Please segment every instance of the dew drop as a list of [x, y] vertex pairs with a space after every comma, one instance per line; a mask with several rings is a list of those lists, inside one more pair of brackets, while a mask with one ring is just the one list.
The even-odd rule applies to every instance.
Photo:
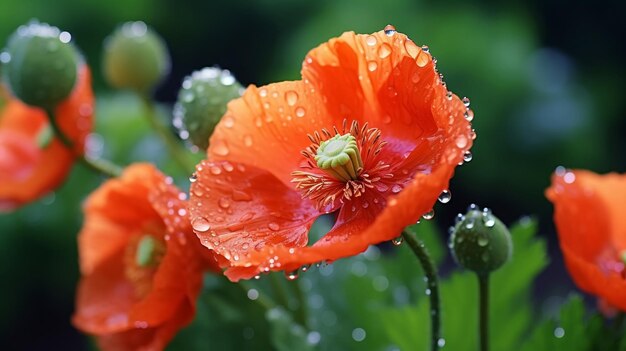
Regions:
[[392, 51], [390, 46], [386, 43], [384, 43], [379, 47], [378, 52], [378, 54], [381, 59], [383, 59], [389, 56], [390, 55]]
[[457, 147], [459, 148], [463, 148], [467, 146], [468, 142], [467, 138], [463, 135], [459, 135], [456, 139], [455, 142]]
[[411, 40], [409, 40], [407, 39], [404, 44], [404, 46], [407, 52], [411, 58], [415, 59], [419, 53], [420, 52], [420, 48]]
[[371, 35], [369, 35], [368, 37], [367, 35], [366, 41], [367, 45], [372, 46], [376, 45], [377, 41], [376, 37]]
[[253, 140], [251, 136], [249, 135], [244, 135], [243, 140], [245, 146], [247, 147], [251, 147], [253, 144]]
[[445, 346], [446, 342], [444, 338], [439, 338], [437, 341], [437, 346], [440, 347], [440, 348]]
[[221, 208], [226, 209], [230, 207], [230, 202], [227, 198], [223, 197], [218, 200], [218, 204]]
[[231, 116], [225, 116], [222, 120], [224, 124], [224, 126], [228, 128], [232, 128], [234, 125], [235, 121], [233, 117]]
[[392, 186], [391, 191], [394, 193], [398, 193], [402, 190], [402, 186], [398, 184], [396, 184]]
[[484, 252], [481, 256], [481, 259], [484, 261], [482, 262], [487, 262], [489, 259], [489, 254], [488, 252]]
[[446, 189], [442, 191], [438, 198], [438, 200], [439, 202], [444, 204], [448, 203], [451, 199], [451, 192], [448, 190]]
[[475, 225], [475, 222], [473, 218], [469, 218], [465, 225], [465, 228], [468, 229], [473, 229]]
[[214, 153], [219, 156], [225, 156], [229, 154], [230, 150], [229, 150], [225, 140], [216, 140], [213, 145], [213, 150], [212, 148], [213, 153]]
[[467, 107], [471, 106], [470, 105], [470, 99], [466, 97], [465, 96], [462, 100], [463, 104]]
[[482, 236], [477, 239], [477, 243], [480, 247], [484, 247], [488, 245], [489, 243], [489, 241], [487, 237], [484, 237]]
[[471, 152], [471, 150], [470, 152], [469, 150], [465, 152], [463, 158], [464, 162], [470, 162], [472, 160], [473, 156]]
[[195, 172], [189, 177], [189, 181], [192, 183], [196, 182], [197, 180], [197, 175]]
[[421, 50], [423, 51], [419, 53], [415, 60], [418, 67], [424, 67], [428, 64], [429, 60], [429, 56], [424, 49]]
[[377, 64], [375, 61], [369, 61], [368, 64], [368, 69], [370, 72], [374, 72], [377, 68], [378, 65]]
[[468, 109], [464, 114], [464, 118], [469, 122], [471, 122], [474, 118], [474, 112], [470, 109]]
[[435, 213], [433, 209], [430, 210], [422, 215], [422, 217], [426, 220], [430, 220], [434, 218]]
[[459, 213], [455, 218], [455, 224], [457, 224], [464, 220], [465, 218], [465, 216], [463, 214]]
[[304, 108], [302, 107], [297, 107], [295, 111], [296, 116], [302, 118], [300, 117], [304, 117], [306, 112]]
[[195, 217], [192, 222], [192, 226], [194, 230], [200, 232], [204, 232], [208, 231], [211, 227], [208, 221], [208, 220], [203, 217]]
[[397, 237], [393, 239], [392, 238], [392, 243], [394, 246], [398, 246], [402, 244], [404, 240], [402, 236], [398, 236], [400, 237]]
[[392, 25], [386, 25], [384, 29], [384, 33], [388, 36], [392, 36], [397, 32], [395, 27]]
[[289, 106], [293, 106], [297, 103], [299, 95], [294, 91], [287, 91], [285, 95], [285, 99], [287, 103]]
[[214, 166], [210, 167], [210, 170], [211, 174], [216, 175], [222, 174], [221, 173], [221, 168], [220, 168], [217, 166]]
[[295, 271], [287, 272], [285, 272], [285, 277], [290, 281], [296, 280], [298, 277], [298, 272], [296, 269]]
[[280, 225], [278, 223], [272, 222], [268, 224], [268, 228], [274, 231], [278, 231], [280, 229]]
[[446, 94], [446, 98], [449, 100], [452, 100], [453, 96], [453, 93], [450, 91], [449, 90]]

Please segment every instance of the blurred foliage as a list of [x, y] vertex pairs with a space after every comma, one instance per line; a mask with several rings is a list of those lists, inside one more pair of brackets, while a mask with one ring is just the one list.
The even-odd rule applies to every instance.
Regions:
[[[216, 64], [231, 71], [243, 84], [261, 84], [288, 79], [299, 79], [299, 67], [307, 51], [343, 31], [374, 32], [390, 22], [420, 44], [428, 44], [452, 92], [471, 98], [477, 133], [473, 162], [459, 168], [452, 182], [453, 202], [436, 210], [439, 226], [451, 225], [454, 214], [473, 201], [489, 206], [507, 223], [525, 213], [537, 214], [544, 233], [551, 233], [550, 207], [542, 194], [556, 165], [587, 168], [600, 172], [625, 171], [626, 101], [621, 98], [626, 82], [617, 78], [625, 75], [624, 25], [616, 14], [624, 11], [624, 4], [606, 3], [590, 6], [582, 2], [567, 3], [567, 15], [560, 1], [464, 2], [433, 2], [407, 0], [317, 1], [260, 0], [253, 2], [229, 2], [149, 0], [92, 2], [73, 0], [3, 0], [0, 11], [0, 47], [15, 28], [34, 17], [69, 31], [92, 68], [98, 97], [96, 133], [90, 138], [89, 152], [123, 164], [147, 159], [172, 176], [183, 189], [188, 188], [187, 179], [165, 156], [164, 147], [148, 127], [140, 101], [130, 94], [114, 92], [103, 83], [101, 69], [102, 42], [121, 21], [144, 20], [165, 38], [172, 56], [172, 73], [156, 93], [160, 116], [167, 121], [183, 77], [194, 70]], [[0, 218], [0, 274], [5, 288], [0, 292], [0, 344], [12, 349], [86, 349], [89, 342], [69, 325], [78, 273], [75, 237], [81, 225], [80, 203], [103, 179], [77, 166], [63, 187], [38, 202]], [[350, 349], [392, 350], [424, 344], [428, 322], [424, 286], [419, 269], [407, 246], [394, 251], [374, 247], [357, 257], [312, 269], [297, 280], [309, 297], [311, 331], [305, 338], [323, 350]], [[554, 338], [554, 321], [548, 320], [530, 332], [531, 320], [538, 319], [530, 302], [533, 278], [546, 265], [545, 242], [534, 239], [535, 223], [516, 227], [515, 260], [493, 276], [492, 287], [497, 287], [492, 306], [494, 348], [529, 335], [528, 349], [557, 349], [575, 335], [613, 335], [599, 316], [585, 317], [579, 300], [571, 300], [559, 317], [566, 336]], [[199, 303], [199, 318], [178, 337], [171, 349], [200, 350], [209, 345], [219, 349], [269, 349], [300, 342], [303, 333], [280, 330], [289, 316], [279, 312], [268, 326], [263, 312], [233, 286], [209, 282]], [[467, 273], [451, 273], [443, 285], [444, 331], [449, 349], [473, 343], [475, 322], [473, 277]], [[432, 224], [423, 223], [416, 229], [445, 268], [445, 251]], [[555, 268], [539, 296], [563, 292], [571, 287], [562, 269]], [[264, 280], [251, 282], [259, 291], [268, 291]], [[573, 350], [582, 349], [586, 342], [571, 341]], [[366, 333], [363, 342], [356, 342], [351, 334], [361, 337], [360, 327]], [[246, 314], [234, 307], [251, 304]], [[555, 255], [553, 234], [548, 237]], [[457, 340], [458, 335], [468, 335], [469, 339]]]

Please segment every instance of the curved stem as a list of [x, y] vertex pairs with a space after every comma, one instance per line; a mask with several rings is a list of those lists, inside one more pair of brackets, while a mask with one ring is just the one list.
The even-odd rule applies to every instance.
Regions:
[[60, 128], [56, 120], [54, 113], [50, 110], [46, 110], [46, 112], [50, 126], [56, 136], [68, 149], [72, 151], [82, 164], [86, 166], [92, 170], [108, 177], [118, 177], [121, 173], [121, 167], [109, 161], [102, 159], [91, 159], [82, 154], [75, 152], [73, 143]]
[[438, 279], [436, 267], [423, 243], [414, 235], [405, 230], [402, 232], [402, 236], [416, 256], [422, 267], [427, 280], [427, 294], [430, 300], [431, 330], [431, 350], [438, 350], [443, 346], [441, 340], [441, 324], [440, 303]]
[[489, 277], [488, 273], [486, 274], [478, 274], [479, 292], [479, 327], [480, 347], [480, 351], [488, 351], [489, 347], [489, 340], [488, 336], [489, 324]]
[[174, 158], [178, 165], [185, 173], [190, 174], [195, 170], [195, 165], [191, 162], [183, 145], [177, 140], [169, 129], [159, 121], [155, 106], [151, 99], [145, 95], [139, 95], [140, 98], [146, 111], [145, 115], [152, 128], [159, 136], [164, 143], [170, 154]]

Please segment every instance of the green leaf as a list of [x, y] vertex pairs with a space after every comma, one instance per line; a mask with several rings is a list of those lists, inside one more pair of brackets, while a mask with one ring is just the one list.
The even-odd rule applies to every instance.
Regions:
[[[534, 278], [547, 264], [545, 243], [541, 240], [535, 239], [536, 225], [534, 221], [524, 220], [511, 229], [514, 245], [514, 252], [512, 260], [491, 276], [492, 297], [490, 302], [491, 316], [490, 340], [493, 350], [505, 350], [519, 344], [532, 324], [531, 286]], [[380, 340], [380, 345], [393, 345], [401, 349], [428, 350], [430, 321], [429, 302], [422, 290], [417, 298], [417, 303], [398, 307], [388, 304], [370, 308], [367, 312], [378, 317], [362, 320], [367, 323], [368, 338]], [[453, 350], [467, 349], [469, 345], [477, 345], [478, 316], [477, 279], [473, 273], [465, 271], [454, 273], [440, 282], [442, 306], [443, 332], [446, 342], [446, 348]]]

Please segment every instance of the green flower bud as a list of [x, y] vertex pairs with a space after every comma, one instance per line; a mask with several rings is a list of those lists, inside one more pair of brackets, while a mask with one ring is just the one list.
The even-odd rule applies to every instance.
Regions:
[[186, 77], [179, 92], [177, 102], [174, 108], [174, 126], [178, 128], [182, 139], [189, 139], [193, 145], [201, 149], [207, 149], [208, 141], [215, 127], [226, 111], [228, 102], [241, 96], [243, 89], [241, 85], [229, 71], [213, 67], [193, 72], [191, 76]]
[[166, 45], [163, 39], [143, 22], [125, 22], [109, 37], [105, 40], [103, 61], [104, 75], [111, 86], [123, 89], [130, 89], [142, 94], [151, 92], [160, 81], [170, 72], [170, 59]]
[[471, 205], [468, 211], [465, 215], [459, 214], [457, 218], [457, 222], [455, 226], [451, 228], [451, 233], [449, 245], [454, 258], [459, 265], [480, 274], [486, 274], [499, 268], [509, 260], [512, 254], [512, 243], [511, 236], [507, 227], [486, 208], [481, 211], [476, 205]]
[[34, 21], [19, 27], [10, 37], [5, 51], [0, 54], [0, 61], [3, 66], [2, 71], [4, 80], [14, 95], [26, 104], [47, 109], [53, 109], [59, 103], [67, 98], [72, 91], [77, 78], [79, 58], [76, 48], [71, 44], [71, 34], [46, 24]]

